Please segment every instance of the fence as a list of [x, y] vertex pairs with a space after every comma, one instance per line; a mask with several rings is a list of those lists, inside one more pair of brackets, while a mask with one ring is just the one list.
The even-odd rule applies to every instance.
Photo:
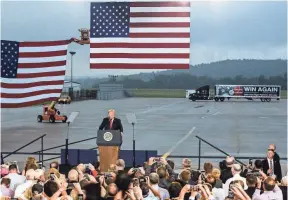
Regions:
[[[46, 151], [55, 149], [66, 146], [66, 142], [65, 144], [52, 147], [43, 150], [43, 146], [44, 138], [46, 134], [43, 135], [33, 140], [27, 144], [23, 146], [12, 152], [1, 152], [1, 161], [2, 165], [4, 163], [4, 159], [14, 154], [25, 155], [39, 155], [39, 159], [38, 163], [44, 162], [60, 158], [61, 153], [49, 152], [46, 153]], [[198, 136], [194, 136], [199, 140], [198, 147], [198, 155], [190, 156], [192, 155], [179, 155], [175, 156], [171, 155], [167, 157], [172, 158], [194, 158], [198, 159], [198, 168], [200, 171], [201, 163], [201, 159], [225, 159], [226, 156], [231, 156], [229, 154], [212, 144], [202, 138]], [[201, 148], [202, 142], [210, 146], [216, 150], [225, 155], [223, 156], [202, 156], [201, 153]], [[39, 151], [31, 152], [18, 152], [18, 151], [35, 142], [41, 139], [41, 148]], [[259, 157], [251, 155], [250, 157], [244, 156], [240, 157], [234, 156], [237, 162], [241, 164], [246, 165], [240, 160], [245, 159], [245, 160], [252, 159], [264, 159], [264, 157]], [[91, 140], [94, 140], [98, 137], [92, 137], [85, 139], [81, 140], [69, 143], [68, 143], [67, 147], [68, 149], [70, 144], [71, 145]], [[44, 160], [44, 156], [49, 156], [53, 155], [57, 155], [57, 157], [49, 158]], [[286, 160], [287, 162], [287, 157], [283, 157], [285, 158], [281, 158], [281, 160]], [[92, 147], [94, 148], [90, 148], [90, 150], [96, 149], [99, 147]], [[162, 155], [158, 155], [159, 158]], [[4, 157], [4, 154], [8, 154], [6, 155]]]
[[72, 100], [77, 101], [84, 100], [97, 99], [97, 95], [98, 93], [97, 89], [80, 89], [82, 90], [73, 91], [73, 93], [72, 94], [68, 92], [62, 92], [62, 95], [67, 96], [69, 95], [70, 96]]

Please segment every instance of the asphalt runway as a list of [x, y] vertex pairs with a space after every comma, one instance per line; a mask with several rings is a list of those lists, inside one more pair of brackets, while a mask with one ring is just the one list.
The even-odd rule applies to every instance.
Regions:
[[[227, 101], [223, 102], [205, 101], [192, 102], [186, 99], [152, 98], [129, 98], [125, 99], [105, 101], [93, 100], [77, 102], [73, 102], [69, 105], [56, 105], [61, 112], [68, 115], [73, 111], [79, 111], [80, 113], [74, 122], [70, 125], [69, 138], [69, 142], [80, 140], [96, 136], [97, 130], [102, 120], [107, 114], [107, 109], [115, 109], [117, 117], [121, 118], [124, 129], [124, 135], [122, 149], [132, 149], [132, 125], [129, 124], [126, 118], [126, 113], [135, 113], [138, 121], [135, 127], [136, 150], [158, 150], [158, 154], [163, 154], [166, 152], [192, 129], [192, 134], [181, 143], [177, 148], [173, 149], [172, 155], [197, 155], [198, 151], [198, 139], [194, 137], [197, 135], [230, 154], [237, 156], [261, 156], [265, 157], [268, 144], [273, 143], [277, 144], [277, 151], [281, 157], [287, 157], [287, 100], [267, 102], [263, 103], [259, 101], [250, 102], [245, 100], [241, 101]], [[51, 123], [38, 123], [36, 119], [38, 114], [42, 112], [42, 106], [35, 106], [35, 107], [12, 109], [1, 109], [1, 151], [13, 151], [43, 134], [47, 134], [44, 140], [44, 148], [48, 148], [54, 146], [64, 144], [67, 132], [67, 124], [61, 123], [49, 124]], [[86, 149], [96, 147], [96, 140], [92, 140], [70, 146], [70, 148], [77, 148]], [[224, 155], [207, 145], [202, 143], [202, 155], [213, 155], [217, 156]], [[40, 150], [40, 141], [39, 141], [21, 150], [23, 152], [28, 152]], [[28, 156], [14, 155], [7, 160], [18, 160], [22, 161]], [[193, 159], [193, 164], [197, 165], [197, 159]], [[51, 152], [59, 152], [59, 150], [52, 150]]]

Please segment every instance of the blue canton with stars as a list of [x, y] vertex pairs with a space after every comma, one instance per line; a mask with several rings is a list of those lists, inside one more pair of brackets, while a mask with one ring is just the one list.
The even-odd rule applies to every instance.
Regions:
[[91, 3], [91, 12], [90, 33], [90, 37], [93, 38], [106, 37], [104, 38], [115, 37], [129, 37], [129, 30], [130, 14], [130, 10], [129, 3], [127, 2], [107, 2], [105, 3]]
[[19, 42], [11, 41], [1, 40], [1, 77], [4, 78], [16, 78], [17, 76], [18, 59], [19, 53]]

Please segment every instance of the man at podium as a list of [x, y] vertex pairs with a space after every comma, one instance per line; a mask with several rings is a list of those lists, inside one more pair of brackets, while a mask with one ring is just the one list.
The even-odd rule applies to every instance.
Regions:
[[104, 118], [100, 126], [99, 125], [99, 130], [119, 130], [123, 135], [123, 127], [120, 119], [116, 118], [115, 115], [115, 110], [111, 109], [109, 110], [108, 111], [108, 117]]

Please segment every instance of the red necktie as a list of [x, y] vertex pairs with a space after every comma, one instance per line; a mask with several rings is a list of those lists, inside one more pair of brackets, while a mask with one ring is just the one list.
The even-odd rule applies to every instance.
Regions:
[[112, 129], [113, 119], [111, 119], [110, 122], [110, 129]]

